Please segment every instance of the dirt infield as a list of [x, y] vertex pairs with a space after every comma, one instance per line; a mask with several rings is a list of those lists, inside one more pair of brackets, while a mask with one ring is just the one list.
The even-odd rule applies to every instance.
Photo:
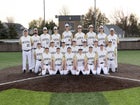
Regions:
[[[133, 87], [137, 87], [140, 86], [140, 82], [134, 82], [134, 81], [118, 79], [105, 77], [99, 76], [92, 76], [94, 75], [84, 76], [83, 75], [75, 76], [70, 75], [64, 76], [57, 75], [55, 76], [49, 76], [31, 80], [21, 82], [17, 83], [9, 84], [1, 86], [0, 87], [0, 91], [12, 88], [23, 89], [39, 91], [58, 92], [88, 92], [103, 91], [116, 90]], [[35, 77], [37, 76], [32, 73], [21, 74], [21, 66], [16, 66], [18, 67], [14, 67], [3, 70], [0, 71], [0, 83], [23, 79], [31, 77]], [[115, 73], [111, 73], [111, 75], [116, 76], [125, 77], [129, 78], [136, 79], [140, 80], [140, 67], [126, 64], [119, 64], [119, 71]]]

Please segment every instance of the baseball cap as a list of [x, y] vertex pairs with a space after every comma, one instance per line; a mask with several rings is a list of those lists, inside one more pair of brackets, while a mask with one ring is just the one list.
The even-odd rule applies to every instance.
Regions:
[[109, 43], [113, 42], [111, 41], [113, 40], [108, 40]]
[[83, 39], [82, 42], [87, 42], [87, 40], [85, 39]]
[[32, 30], [36, 31], [39, 29], [35, 28]]
[[103, 29], [103, 26], [98, 27], [101, 29]]
[[57, 30], [59, 28], [56, 26], [54, 26], [53, 30]]
[[47, 30], [47, 27], [43, 27], [43, 30]]
[[57, 48], [58, 49], [60, 49], [59, 45]]
[[89, 28], [93, 28], [93, 25], [89, 25]]
[[82, 46], [81, 48], [80, 46], [78, 50], [83, 50]]
[[67, 23], [66, 22], [65, 27], [69, 27], [69, 24]]
[[92, 44], [91, 46], [90, 44], [89, 48], [93, 48]]
[[28, 32], [28, 29], [26, 28], [22, 31], [24, 32]]
[[68, 45], [67, 49], [71, 49], [70, 45], [69, 47]]
[[49, 46], [46, 46], [45, 49], [49, 49]]
[[75, 37], [72, 41], [72, 42], [76, 42], [76, 41]]
[[101, 42], [100, 46], [104, 46], [103, 42], [102, 44]]
[[65, 43], [65, 40], [63, 39], [60, 41], [63, 43]]
[[98, 42], [98, 39], [94, 39], [94, 42]]
[[78, 25], [77, 28], [82, 28], [82, 26], [80, 25]]
[[110, 31], [114, 31], [114, 28], [110, 28]]
[[54, 40], [49, 41], [52, 43], [54, 43]]

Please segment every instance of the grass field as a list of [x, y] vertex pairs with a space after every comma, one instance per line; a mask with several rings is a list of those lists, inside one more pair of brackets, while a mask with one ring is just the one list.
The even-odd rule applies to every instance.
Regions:
[[[0, 105], [140, 105], [140, 87], [136, 88], [134, 88], [121, 90], [117, 91], [99, 92], [80, 93], [59, 93], [41, 92], [29, 91], [25, 90], [11, 89], [3, 91], [0, 92]], [[0, 69], [1, 69], [18, 65], [21, 65], [21, 52], [14, 52], [12, 53], [0, 53]], [[139, 60], [140, 54], [140, 50], [138, 51], [119, 51], [118, 54], [118, 59], [119, 63], [124, 63], [128, 64], [139, 65], [140, 67], [140, 58]]]

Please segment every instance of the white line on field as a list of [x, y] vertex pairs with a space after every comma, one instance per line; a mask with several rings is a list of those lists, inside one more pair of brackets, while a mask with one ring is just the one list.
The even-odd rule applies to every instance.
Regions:
[[10, 84], [21, 82], [25, 81], [30, 80], [36, 79], [48, 76], [50, 75], [44, 75], [46, 76], [42, 76], [32, 77], [24, 79], [17, 80], [8, 82], [0, 83], [0, 86]]
[[140, 80], [139, 79], [135, 79], [123, 77], [116, 76], [106, 75], [99, 75], [105, 77], [106, 77], [119, 79], [132, 81], [139, 82], [140, 82]]

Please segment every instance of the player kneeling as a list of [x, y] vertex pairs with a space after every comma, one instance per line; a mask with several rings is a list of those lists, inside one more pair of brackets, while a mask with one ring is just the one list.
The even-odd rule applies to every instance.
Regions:
[[74, 67], [74, 63], [73, 65], [74, 61], [74, 54], [72, 52], [71, 47], [68, 47], [67, 49], [67, 53], [65, 55], [65, 70], [67, 75], [70, 70], [72, 75], [73, 74], [74, 75], [73, 71]]
[[63, 71], [64, 67], [64, 57], [62, 53], [60, 53], [60, 47], [57, 47], [56, 52], [56, 54], [54, 54], [53, 59], [53, 69], [54, 69], [52, 74], [56, 74], [57, 72], [58, 70], [62, 76], [63, 74], [64, 76], [65, 72], [64, 69]]
[[96, 65], [97, 59], [97, 55], [94, 51], [93, 53], [93, 46], [89, 46], [89, 51], [86, 55], [87, 61], [87, 67], [89, 74], [91, 69], [92, 73], [92, 74], [96, 75]]
[[86, 68], [86, 58], [85, 54], [82, 53], [82, 48], [80, 47], [78, 51], [78, 54], [75, 55], [75, 61], [74, 59], [75, 67], [76, 70], [73, 70], [73, 74], [78, 75], [79, 75], [80, 71], [81, 71], [83, 75], [85, 75], [89, 74], [89, 72]]
[[39, 68], [41, 68], [42, 55], [44, 51], [44, 48], [41, 48], [41, 43], [39, 43], [41, 42], [37, 43], [37, 49], [35, 50], [34, 57], [36, 61], [35, 65], [35, 69], [34, 73], [37, 74], [39, 73]]
[[42, 55], [42, 71], [40, 75], [45, 75], [48, 71], [49, 73], [50, 74], [51, 74], [50, 71], [51, 73], [52, 67], [52, 56], [49, 52], [49, 47], [46, 47], [44, 53]]
[[109, 74], [107, 68], [107, 51], [105, 49], [103, 44], [100, 44], [100, 47], [97, 53], [98, 53], [98, 63], [97, 67], [98, 65], [97, 70], [97, 75], [100, 75], [102, 69], [104, 74]]

